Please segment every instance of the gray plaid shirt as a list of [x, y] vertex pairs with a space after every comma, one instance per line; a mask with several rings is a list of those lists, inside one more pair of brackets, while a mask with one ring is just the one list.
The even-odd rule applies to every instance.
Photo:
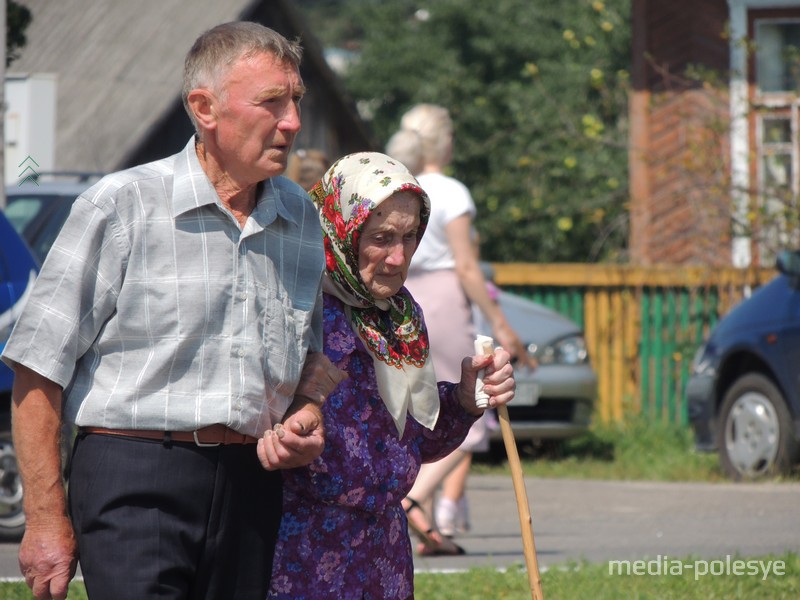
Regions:
[[192, 141], [176, 156], [110, 175], [80, 196], [47, 258], [31, 296], [3, 353], [3, 358], [23, 364], [65, 388], [65, 417], [82, 426], [186, 431], [217, 423], [256, 437], [281, 418], [292, 399], [307, 349], [321, 350], [321, 274], [325, 264], [318, 216], [306, 192], [283, 176], [264, 181], [257, 206], [242, 229], [222, 203], [201, 168]]

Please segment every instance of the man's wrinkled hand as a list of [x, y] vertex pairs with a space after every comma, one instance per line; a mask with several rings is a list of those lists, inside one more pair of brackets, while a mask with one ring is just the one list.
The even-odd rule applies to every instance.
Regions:
[[67, 517], [60, 517], [46, 524], [28, 522], [19, 550], [19, 566], [26, 583], [37, 600], [64, 600], [67, 596], [69, 583], [75, 574], [77, 566], [77, 548], [72, 527]]
[[308, 403], [295, 410], [290, 412], [283, 422], [266, 431], [263, 437], [257, 443], [257, 455], [263, 467], [267, 470], [291, 468], [307, 465], [321, 454], [324, 448], [324, 432], [323, 419], [319, 407], [312, 403]]

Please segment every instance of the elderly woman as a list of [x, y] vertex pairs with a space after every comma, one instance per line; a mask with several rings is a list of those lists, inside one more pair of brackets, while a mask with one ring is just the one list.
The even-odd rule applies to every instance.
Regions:
[[490, 357], [465, 357], [459, 383], [436, 382], [429, 354], [427, 333], [420, 309], [403, 286], [412, 256], [423, 233], [430, 210], [428, 197], [405, 167], [381, 153], [357, 153], [338, 160], [310, 193], [319, 210], [323, 227], [327, 267], [324, 279], [324, 352], [335, 365], [349, 374], [323, 405], [327, 441], [322, 455], [307, 467], [284, 471], [284, 508], [269, 598], [409, 598], [413, 596], [413, 562], [406, 518], [401, 502], [413, 483], [421, 463], [440, 459], [458, 446], [482, 411], [474, 403], [476, 374], [486, 368], [484, 379], [492, 407], [509, 402], [513, 396], [514, 383], [509, 354], [500, 348]]

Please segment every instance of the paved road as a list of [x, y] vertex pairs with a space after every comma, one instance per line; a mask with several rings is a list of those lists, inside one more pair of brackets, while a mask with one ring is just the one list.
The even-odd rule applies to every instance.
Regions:
[[[712, 559], [732, 555], [758, 555], [789, 550], [800, 552], [800, 484], [711, 484], [589, 481], [529, 478], [526, 483], [539, 569], [569, 561], [585, 559], [591, 562], [662, 557], [685, 558], [689, 556]], [[456, 569], [478, 566], [524, 564], [520, 527], [511, 478], [470, 475], [468, 492], [472, 510], [472, 531], [456, 540], [468, 551], [464, 557], [415, 557], [417, 570]]]
[[[738, 555], [744, 556], [800, 551], [800, 484], [709, 484], [586, 481], [529, 478], [526, 483], [540, 570], [575, 559], [593, 562], [663, 557], [684, 558], [691, 556], [710, 559]], [[415, 557], [417, 570], [466, 569], [473, 566], [505, 566], [524, 563], [516, 501], [510, 477], [470, 475], [468, 491], [472, 510], [472, 531], [456, 540], [468, 551], [464, 557]], [[0, 577], [17, 577], [16, 544], [0, 544]]]

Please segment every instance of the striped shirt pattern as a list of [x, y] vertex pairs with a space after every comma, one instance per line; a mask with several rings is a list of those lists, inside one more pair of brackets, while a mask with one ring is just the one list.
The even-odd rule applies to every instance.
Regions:
[[65, 388], [65, 417], [80, 426], [186, 431], [220, 423], [242, 433], [259, 436], [281, 418], [293, 398], [307, 350], [321, 350], [321, 274], [325, 264], [318, 215], [303, 189], [281, 176], [263, 182], [256, 207], [242, 229], [222, 202], [200, 166], [192, 140], [175, 156], [110, 175], [76, 198], [72, 211], [45, 262], [31, 296], [3, 353], [3, 358], [23, 364]]

